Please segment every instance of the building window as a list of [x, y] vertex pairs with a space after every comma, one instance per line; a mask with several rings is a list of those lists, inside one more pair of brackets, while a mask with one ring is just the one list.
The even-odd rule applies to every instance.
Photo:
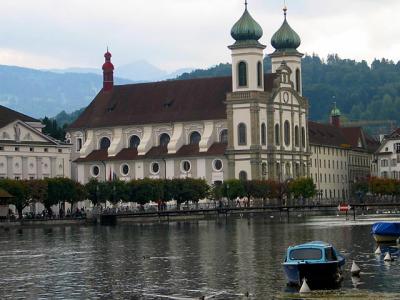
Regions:
[[258, 83], [258, 87], [262, 87], [262, 83], [263, 71], [263, 67], [261, 62], [258, 62], [257, 67], [257, 75]]
[[109, 138], [105, 137], [103, 137], [100, 141], [100, 150], [108, 150], [109, 146], [110, 148], [111, 143]]
[[299, 127], [297, 126], [295, 126], [295, 146], [298, 147], [299, 147]]
[[19, 152], [19, 147], [15, 147], [15, 151], [18, 152]]
[[158, 163], [157, 162], [153, 162], [151, 165], [150, 169], [151, 173], [155, 175], [159, 174], [160, 170], [160, 167]]
[[221, 160], [217, 159], [215, 160], [214, 160], [212, 165], [214, 170], [218, 172], [221, 171], [222, 171], [223, 167], [223, 162]]
[[30, 152], [34, 152], [34, 148], [31, 147], [30, 150]]
[[240, 62], [238, 65], [238, 78], [239, 82], [238, 83], [239, 87], [246, 87], [247, 85], [247, 66], [245, 62]]
[[129, 140], [129, 148], [132, 149], [137, 149], [140, 144], [141, 141], [139, 137], [135, 135], [132, 135]]
[[246, 145], [247, 143], [246, 125], [244, 123], [240, 123], [238, 126], [238, 144], [241, 145]]
[[305, 148], [306, 146], [306, 136], [305, 129], [306, 128], [302, 127], [301, 133], [302, 147]]
[[165, 147], [169, 144], [170, 140], [170, 136], [168, 134], [164, 133], [162, 135], [161, 133], [159, 140], [160, 146], [164, 146]]
[[0, 146], [0, 151], [4, 151], [4, 147], [2, 146]]
[[239, 180], [243, 181], [247, 181], [247, 172], [243, 171], [242, 170], [239, 174]]
[[300, 70], [298, 69], [296, 69], [296, 91], [300, 93], [301, 91], [301, 81]]
[[129, 175], [130, 169], [128, 164], [123, 164], [122, 166], [121, 164], [120, 171], [123, 176], [125, 176]]
[[48, 148], [44, 148], [44, 152], [48, 152]]
[[62, 149], [58, 149], [58, 153], [62, 153]]
[[190, 134], [189, 143], [192, 145], [198, 145], [200, 142], [201, 141], [201, 137], [200, 133], [199, 133], [195, 131]]
[[181, 171], [185, 173], [188, 173], [191, 169], [191, 163], [188, 161], [182, 161], [181, 164]]
[[280, 128], [279, 124], [276, 124], [275, 127], [275, 142], [276, 146], [279, 146], [280, 144]]
[[98, 177], [100, 173], [100, 168], [97, 166], [93, 166], [91, 170], [92, 176], [94, 177]]
[[394, 149], [395, 153], [400, 153], [400, 143], [396, 143], [395, 145], [394, 143]]
[[221, 131], [220, 134], [220, 143], [224, 143], [227, 144], [228, 142], [228, 131], [229, 130], [225, 129]]
[[285, 145], [288, 146], [290, 145], [290, 125], [289, 121], [285, 121], [284, 126], [284, 135]]
[[266, 133], [266, 127], [265, 123], [262, 123], [261, 128], [261, 144], [265, 146], [267, 142], [266, 143], [267, 138]]
[[82, 138], [77, 138], [76, 142], [77, 140], [76, 147], [76, 151], [79, 152], [82, 148], [83, 141]]

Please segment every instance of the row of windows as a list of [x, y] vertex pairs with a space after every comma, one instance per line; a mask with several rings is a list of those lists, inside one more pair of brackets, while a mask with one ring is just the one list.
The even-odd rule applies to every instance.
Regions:
[[[247, 131], [246, 126], [243, 122], [238, 125], [238, 144], [242, 146], [247, 144]], [[287, 120], [284, 124], [284, 138], [286, 146], [290, 146], [290, 124]], [[261, 143], [264, 147], [267, 144], [266, 127], [265, 123], [261, 123]], [[275, 124], [275, 144], [280, 147], [280, 129], [279, 124]], [[300, 143], [299, 128], [296, 124], [295, 129], [295, 147], [299, 147]], [[301, 136], [301, 144], [304, 149], [306, 145], [306, 140], [305, 129], [306, 128], [302, 127]]]
[[319, 195], [319, 197], [324, 197], [325, 195], [325, 199], [332, 199], [340, 197], [344, 198], [343, 199], [343, 200], [348, 197], [348, 191], [343, 189], [342, 190], [338, 189], [339, 190], [332, 189], [334, 190], [328, 189], [330, 190], [326, 189], [325, 190], [321, 190], [321, 192]]
[[[20, 147], [14, 147], [14, 151], [16, 152], [20, 152]], [[29, 152], [34, 152], [36, 151], [35, 148], [31, 147], [29, 148]], [[46, 153], [50, 150], [47, 148], [43, 148], [43, 152], [47, 152]], [[2, 145], [0, 148], [0, 151], [4, 151], [5, 149]], [[58, 151], [58, 153], [62, 153], [62, 149], [57, 149]], [[41, 147], [40, 149], [42, 149]]]
[[[340, 165], [338, 160], [330, 160], [323, 160], [323, 166], [325, 168], [330, 168], [335, 169], [335, 165], [336, 165], [336, 169], [339, 169], [339, 164], [341, 169], [343, 170], [343, 167], [346, 171], [347, 167], [347, 163], [342, 161], [340, 161]], [[314, 159], [314, 167], [318, 168], [318, 163], [317, 159]], [[322, 161], [320, 158], [319, 161], [319, 167], [322, 168]], [[313, 162], [311, 159], [311, 167], [313, 166]], [[336, 163], [334, 162], [336, 161]]]
[[346, 154], [345, 150], [339, 149], [338, 148], [334, 149], [327, 147], [314, 147], [314, 149], [312, 149], [314, 153], [320, 153], [318, 154], [341, 156], [346, 156]]
[[[381, 162], [381, 167], [388, 167], [389, 165], [389, 160], [385, 159], [382, 159]], [[400, 157], [396, 158], [398, 159], [392, 159], [391, 162], [391, 166], [397, 166], [398, 163], [400, 163]]]
[[[188, 174], [192, 169], [192, 165], [190, 161], [185, 160], [181, 161], [180, 166], [181, 172]], [[159, 175], [161, 168], [159, 163], [158, 162], [154, 162], [150, 164], [150, 168], [149, 169], [151, 174], [155, 175]], [[223, 162], [219, 159], [215, 159], [212, 163], [212, 167], [214, 171], [219, 172], [223, 171]], [[130, 167], [129, 165], [125, 163], [120, 166], [120, 173], [124, 176], [128, 176], [130, 173]], [[91, 168], [91, 173], [93, 177], [98, 177], [100, 174], [100, 167], [96, 165]]]
[[[201, 134], [195, 131], [190, 134], [189, 139], [189, 144], [193, 145], [197, 145], [199, 144], [201, 140]], [[137, 149], [139, 146], [141, 141], [139, 137], [135, 135], [134, 135], [130, 137], [129, 142], [129, 148], [132, 149]], [[111, 143], [110, 139], [107, 137], [102, 137], [99, 144], [99, 149], [103, 150], [107, 150], [110, 147]], [[160, 135], [159, 140], [159, 145], [162, 146], [166, 146], [168, 145], [170, 141], [170, 136], [166, 133], [164, 133]], [[222, 143], [227, 143], [228, 141], [228, 132], [226, 129], [221, 131], [220, 135], [219, 140]], [[80, 151], [82, 145], [81, 138], [78, 138], [78, 142], [77, 144], [81, 146], [77, 147], [77, 151]]]
[[347, 175], [341, 175], [329, 174], [319, 174], [319, 178], [317, 173], [315, 173], [315, 181], [317, 182], [324, 183], [322, 182], [329, 183], [347, 183]]
[[[291, 140], [291, 132], [290, 125], [289, 121], [285, 121], [284, 124], [284, 142], [286, 146], [290, 146]], [[299, 147], [300, 143], [299, 127], [296, 124], [294, 131], [294, 139], [295, 147]], [[276, 146], [280, 146], [280, 125], [276, 123], [275, 128], [275, 142]], [[301, 129], [301, 144], [304, 149], [306, 146], [306, 136], [305, 129], [303, 126]]]
[[[381, 173], [381, 177], [388, 179], [388, 178], [395, 179], [400, 179], [400, 172], [395, 171], [389, 172], [385, 171]], [[389, 176], [390, 173], [390, 178]]]

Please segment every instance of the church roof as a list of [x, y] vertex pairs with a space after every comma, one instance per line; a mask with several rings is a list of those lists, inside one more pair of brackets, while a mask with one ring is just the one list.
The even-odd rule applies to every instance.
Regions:
[[263, 32], [262, 28], [253, 18], [250, 14], [247, 8], [247, 4], [244, 12], [240, 19], [235, 23], [231, 30], [231, 36], [236, 42], [234, 46], [240, 46], [244, 47], [249, 46], [263, 47], [258, 41], [263, 36]]
[[31, 117], [18, 112], [1, 105], [0, 106], [0, 128], [16, 120], [20, 120], [24, 122], [40, 122], [40, 121]]
[[[69, 129], [88, 128], [95, 128], [164, 123], [209, 120], [226, 119], [226, 94], [232, 91], [232, 77], [218, 77], [216, 78], [206, 78], [187, 80], [178, 80], [114, 86], [112, 90], [107, 92], [100, 91], [91, 103], [75, 122], [70, 125]], [[276, 74], [265, 74], [265, 91], [271, 91]]]
[[286, 12], [287, 10], [285, 6], [284, 11], [284, 21], [279, 29], [273, 36], [271, 40], [271, 45], [275, 48], [277, 52], [297, 53], [297, 48], [301, 45], [301, 40], [299, 36], [291, 27], [287, 21]]

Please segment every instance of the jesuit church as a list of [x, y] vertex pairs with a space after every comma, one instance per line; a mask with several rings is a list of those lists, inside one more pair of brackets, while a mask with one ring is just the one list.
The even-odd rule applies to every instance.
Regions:
[[272, 178], [281, 180], [292, 177], [309, 175], [309, 143], [307, 134], [308, 106], [307, 100], [302, 95], [301, 60], [303, 54], [297, 51], [301, 42], [299, 36], [289, 25], [285, 17], [283, 24], [270, 41], [275, 50], [270, 56], [272, 60], [272, 73], [263, 73], [264, 45], [259, 42], [263, 35], [262, 27], [252, 18], [246, 6], [244, 13], [230, 31], [235, 42], [228, 47], [231, 52], [233, 69], [232, 77], [169, 81], [118, 86], [113, 83], [113, 65], [108, 50], [105, 55], [103, 88], [76, 122], [70, 126], [67, 138], [74, 146], [72, 157], [74, 176], [81, 182], [86, 182], [91, 178], [106, 180], [117, 177], [121, 179], [190, 177], [207, 179], [210, 183], [231, 178], [251, 179]]
[[[282, 181], [303, 176], [308, 176], [323, 181], [322, 161], [313, 166], [312, 149], [322, 151], [320, 146], [331, 147], [333, 155], [350, 149], [341, 130], [334, 126], [308, 122], [308, 100], [302, 96], [302, 54], [297, 50], [301, 43], [300, 37], [288, 24], [286, 7], [283, 24], [270, 40], [275, 51], [268, 54], [272, 61], [272, 73], [266, 73], [263, 67], [265, 45], [259, 42], [264, 33], [261, 27], [252, 17], [246, 6], [244, 13], [230, 31], [234, 42], [229, 47], [232, 59], [232, 77], [226, 77], [168, 81], [140, 84], [114, 85], [113, 78], [114, 67], [111, 61], [111, 54], [107, 51], [103, 67], [104, 77], [103, 88], [77, 120], [68, 129], [67, 140], [74, 145], [72, 152], [72, 177], [85, 184], [92, 178], [111, 180], [115, 178], [126, 180], [146, 178], [205, 178], [209, 183], [220, 182], [229, 179], [273, 179]], [[342, 165], [340, 183], [335, 174], [332, 184], [328, 185], [327, 173], [325, 174], [325, 195], [333, 194], [348, 195], [349, 184], [347, 176], [349, 164]], [[348, 161], [349, 155], [347, 151], [342, 159]], [[309, 140], [310, 133], [315, 142]], [[330, 172], [326, 164], [325, 171]], [[324, 186], [318, 182], [318, 187]]]

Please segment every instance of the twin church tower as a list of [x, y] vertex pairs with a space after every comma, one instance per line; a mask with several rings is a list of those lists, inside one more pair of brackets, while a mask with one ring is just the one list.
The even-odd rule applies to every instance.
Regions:
[[265, 45], [259, 42], [263, 35], [263, 31], [260, 25], [253, 19], [248, 10], [246, 1], [245, 12], [232, 28], [231, 35], [236, 42], [228, 48], [232, 51], [232, 93], [227, 94], [227, 112], [229, 139], [227, 152], [230, 174], [229, 178], [254, 179], [269, 179], [283, 180], [309, 175], [309, 147], [307, 130], [308, 110], [308, 101], [302, 97], [302, 83], [301, 60], [303, 55], [296, 50], [301, 44], [300, 36], [289, 26], [287, 19], [287, 7], [284, 8], [284, 22], [277, 32], [272, 37], [271, 43], [276, 52], [269, 54], [272, 62], [272, 73], [265, 75], [263, 62]]

